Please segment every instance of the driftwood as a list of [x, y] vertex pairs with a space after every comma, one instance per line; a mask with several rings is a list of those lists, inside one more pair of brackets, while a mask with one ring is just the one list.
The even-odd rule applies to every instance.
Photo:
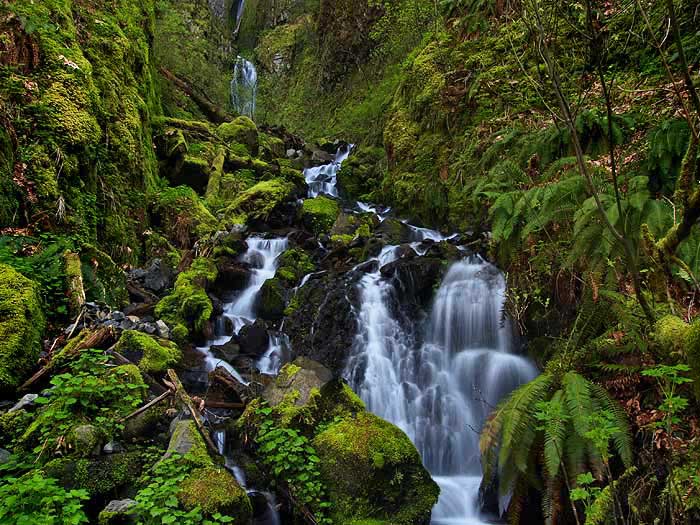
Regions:
[[160, 67], [159, 70], [162, 75], [179, 89], [191, 98], [200, 109], [212, 122], [219, 123], [229, 122], [234, 118], [226, 112], [226, 111], [217, 105], [206, 95], [198, 92], [187, 82], [176, 75], [164, 67]]
[[218, 448], [213, 442], [209, 433], [204, 427], [202, 423], [202, 416], [199, 409], [195, 405], [192, 399], [185, 390], [176, 372], [172, 369], [168, 369], [167, 374], [174, 391], [175, 396], [187, 407], [195, 423], [211, 452], [217, 455], [219, 454]]
[[258, 393], [249, 386], [242, 383], [237, 379], [227, 370], [223, 367], [217, 366], [214, 371], [210, 373], [210, 384], [214, 385], [218, 383], [235, 392], [239, 399], [245, 404], [250, 400], [258, 396]]
[[[114, 330], [110, 327], [103, 327], [84, 335], [78, 335], [82, 338], [71, 347], [72, 340], [64, 347], [62, 357], [71, 358], [76, 356], [83, 350], [103, 347], [108, 342], [114, 340]], [[42, 378], [54, 368], [55, 363], [52, 355], [51, 360], [26, 381], [19, 389], [21, 391], [27, 389]]]
[[247, 406], [243, 403], [227, 402], [223, 402], [210, 400], [206, 400], [204, 405], [208, 408], [234, 410], [239, 409], [243, 409]]

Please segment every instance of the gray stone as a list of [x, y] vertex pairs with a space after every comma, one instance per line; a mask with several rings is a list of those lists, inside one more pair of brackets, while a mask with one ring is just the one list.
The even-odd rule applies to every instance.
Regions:
[[165, 262], [157, 258], [152, 261], [150, 265], [146, 270], [143, 279], [143, 283], [146, 288], [156, 293], [160, 293], [167, 289], [171, 284], [173, 280], [173, 271]]
[[102, 448], [100, 443], [101, 437], [99, 430], [95, 426], [88, 424], [77, 426], [73, 431], [71, 437], [71, 441], [77, 453], [83, 457], [91, 455], [95, 456], [99, 455]]
[[0, 465], [4, 464], [8, 462], [12, 454], [8, 450], [2, 449], [0, 447]]
[[112, 500], [99, 515], [99, 523], [106, 525], [131, 525], [137, 523], [137, 518], [134, 512], [137, 502], [130, 499], [125, 499], [123, 500]]
[[320, 363], [304, 357], [299, 357], [293, 361], [291, 369], [292, 373], [285, 373], [284, 367], [276, 380], [269, 385], [263, 392], [262, 397], [273, 407], [282, 402], [288, 394], [294, 393], [296, 406], [303, 406], [307, 404], [313, 392], [319, 390], [327, 383], [333, 379], [333, 375], [331, 371]]
[[111, 319], [115, 321], [120, 322], [124, 320], [126, 316], [125, 316], [123, 312], [119, 311], [115, 311], [111, 313]]
[[156, 326], [159, 337], [166, 339], [170, 339], [170, 330], [166, 323], [161, 320], [159, 320], [155, 322]]
[[34, 405], [34, 401], [40, 396], [37, 394], [26, 394], [11, 408], [9, 410], [10, 413], [18, 411]]
[[156, 325], [153, 323], [144, 323], [143, 326], [142, 331], [146, 332], [146, 333], [151, 335], [156, 333], [157, 329], [156, 330]]
[[292, 148], [293, 149], [288, 149], [286, 152], [286, 156], [289, 158], [293, 158], [297, 156], [297, 152], [296, 150]]
[[103, 450], [104, 454], [112, 454], [117, 453], [124, 452], [124, 447], [118, 442], [113, 440], [104, 445]]

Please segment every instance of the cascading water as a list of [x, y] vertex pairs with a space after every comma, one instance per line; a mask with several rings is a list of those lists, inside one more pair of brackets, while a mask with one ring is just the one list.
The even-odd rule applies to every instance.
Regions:
[[234, 32], [234, 35], [238, 35], [240, 28], [244, 11], [245, 5], [245, 0], [238, 0], [238, 3], [236, 11], [236, 24]]
[[313, 198], [323, 194], [338, 197], [337, 182], [337, 175], [340, 170], [342, 163], [346, 160], [353, 146], [347, 145], [340, 148], [335, 155], [331, 163], [311, 168], [307, 168], [304, 172], [305, 179], [308, 186], [308, 197]]
[[[361, 305], [358, 315], [358, 333], [347, 369], [348, 380], [372, 412], [394, 423], [407, 433], [418, 449], [426, 466], [441, 487], [441, 498], [433, 512], [433, 523], [443, 525], [473, 525], [485, 523], [480, 516], [478, 498], [481, 470], [478, 443], [479, 433], [490, 410], [510, 391], [535, 377], [538, 371], [528, 360], [508, 352], [511, 347], [510, 328], [502, 318], [505, 289], [504, 277], [496, 268], [476, 256], [451, 265], [437, 293], [423, 343], [418, 346], [412, 333], [407, 332], [391, 314], [393, 285], [382, 277], [379, 271], [364, 276], [360, 281]], [[384, 249], [379, 260], [380, 266], [392, 260], [391, 247]], [[437, 237], [435, 232], [424, 238]]]
[[250, 118], [254, 118], [256, 108], [257, 86], [257, 71], [253, 63], [238, 55], [234, 67], [234, 73], [230, 85], [231, 101], [234, 109], [240, 114]]

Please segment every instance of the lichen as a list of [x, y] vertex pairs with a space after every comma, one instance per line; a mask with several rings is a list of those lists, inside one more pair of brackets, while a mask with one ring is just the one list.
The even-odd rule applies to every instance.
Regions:
[[41, 342], [45, 324], [45, 319], [40, 301], [38, 285], [8, 266], [0, 263], [0, 392], [9, 392], [15, 389], [35, 364], [41, 350]]

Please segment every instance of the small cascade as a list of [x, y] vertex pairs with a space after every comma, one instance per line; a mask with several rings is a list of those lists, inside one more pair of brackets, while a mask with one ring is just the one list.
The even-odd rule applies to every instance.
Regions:
[[[275, 239], [267, 239], [260, 237], [251, 237], [247, 239], [248, 249], [242, 257], [242, 261], [248, 263], [252, 270], [248, 285], [232, 301], [225, 304], [223, 316], [231, 321], [234, 333], [238, 333], [242, 327], [255, 321], [255, 303], [259, 292], [266, 280], [274, 277], [276, 270], [278, 256], [287, 249], [288, 243], [287, 238]], [[215, 357], [211, 351], [211, 346], [227, 344], [232, 337], [228, 335], [220, 335], [205, 346], [197, 348], [205, 355], [207, 370], [211, 371], [218, 366], [223, 366], [240, 381], [246, 383], [238, 371], [228, 363]]]
[[283, 364], [290, 361], [291, 350], [288, 336], [282, 332], [270, 334], [270, 340], [268, 349], [258, 362], [257, 367], [262, 374], [271, 375], [277, 375]]
[[[252, 119], [254, 118], [256, 108], [257, 86], [257, 71], [253, 63], [238, 55], [235, 63], [233, 76], [230, 86], [231, 99], [232, 105], [236, 112]], [[238, 8], [242, 10], [243, 0]]]
[[[360, 279], [361, 306], [358, 313], [358, 332], [346, 373], [349, 382], [371, 411], [395, 424], [407, 433], [418, 449], [427, 468], [441, 487], [441, 497], [433, 513], [433, 525], [475, 525], [485, 523], [479, 512], [478, 492], [481, 476], [480, 455], [478, 445], [479, 433], [490, 410], [509, 392], [537, 376], [537, 370], [529, 361], [511, 353], [510, 323], [503, 320], [502, 310], [505, 298], [505, 281], [503, 275], [492, 265], [475, 256], [451, 266], [438, 290], [422, 344], [391, 315], [392, 283], [382, 278], [379, 270]], [[378, 259], [380, 267], [395, 259], [393, 247], [386, 247]], [[440, 233], [416, 228], [424, 239], [438, 240]]]
[[245, 5], [245, 0], [238, 0], [238, 3], [236, 11], [236, 23], [234, 31], [234, 37], [238, 35], [241, 26]]
[[323, 194], [335, 197], [339, 197], [337, 186], [337, 175], [340, 170], [342, 164], [348, 157], [353, 146], [347, 145], [339, 149], [331, 163], [311, 168], [304, 169], [304, 174], [308, 188], [308, 197], [313, 198]]

